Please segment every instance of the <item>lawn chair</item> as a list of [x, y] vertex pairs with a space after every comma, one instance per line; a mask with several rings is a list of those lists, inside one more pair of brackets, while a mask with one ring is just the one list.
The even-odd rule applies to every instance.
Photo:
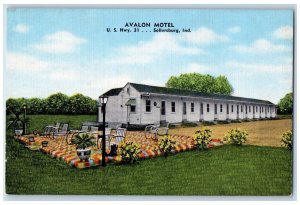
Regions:
[[169, 123], [167, 122], [165, 123], [150, 125], [145, 127], [145, 134], [146, 138], [152, 137], [152, 139], [158, 139], [158, 136], [161, 136], [168, 135], [169, 125]]
[[55, 125], [51, 125], [45, 126], [42, 133], [40, 134], [44, 136], [49, 136], [55, 132], [57, 130], [59, 130], [60, 126], [61, 123], [57, 122]]
[[82, 125], [80, 130], [70, 130], [71, 132], [75, 132], [79, 133], [88, 132], [89, 130], [89, 126], [87, 125]]
[[126, 129], [124, 128], [117, 128], [116, 131], [117, 132], [113, 135], [111, 135], [110, 142], [110, 144], [114, 144], [118, 145], [121, 142], [125, 140], [126, 134]]
[[[105, 131], [106, 147], [110, 147], [111, 133], [112, 128], [110, 128], [106, 127], [105, 130]], [[102, 137], [100, 137], [97, 141], [97, 145], [98, 149], [100, 149], [102, 145]]]
[[62, 130], [56, 130], [53, 135], [54, 138], [60, 136], [65, 136], [67, 134], [68, 128], [68, 124], [63, 124], [62, 128], [60, 129]]
[[145, 136], [146, 138], [153, 137], [153, 135], [156, 135], [157, 131], [157, 130], [159, 127], [160, 126], [160, 122], [157, 122], [151, 125], [147, 125], [145, 128]]
[[157, 131], [156, 135], [161, 136], [168, 135], [169, 126], [169, 122], [164, 122], [166, 123], [161, 123], [159, 127], [158, 126]]
[[94, 126], [91, 126], [90, 128], [90, 132], [94, 133], [92, 132], [98, 132], [99, 128]]

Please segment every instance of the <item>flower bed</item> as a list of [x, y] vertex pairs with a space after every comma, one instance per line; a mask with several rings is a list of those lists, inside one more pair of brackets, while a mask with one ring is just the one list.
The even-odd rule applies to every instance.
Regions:
[[[101, 165], [102, 155], [101, 150], [96, 149], [95, 146], [92, 150], [92, 153], [88, 161], [81, 162], [77, 155], [75, 145], [68, 145], [65, 140], [65, 137], [59, 137], [56, 139], [49, 139], [42, 136], [35, 137], [33, 142], [29, 142], [29, 136], [22, 136], [17, 139], [23, 143], [30, 149], [35, 150], [39, 150], [48, 155], [59, 160], [61, 160], [70, 165], [80, 169]], [[126, 141], [131, 141], [141, 145], [141, 149], [140, 158], [143, 159], [156, 157], [163, 155], [159, 148], [157, 140], [154, 140], [150, 138], [146, 138], [144, 132], [138, 132], [128, 131], [126, 135]], [[175, 153], [184, 151], [194, 149], [194, 142], [192, 137], [188, 136], [184, 136], [170, 135], [171, 138], [176, 141], [175, 149], [172, 150], [172, 153]], [[111, 162], [118, 163], [122, 160], [120, 156], [106, 156], [106, 162]], [[213, 139], [207, 148], [211, 148], [215, 146], [222, 145], [222, 141], [217, 139]], [[42, 141], [48, 141], [48, 147], [42, 147]], [[109, 150], [106, 152], [109, 153]]]

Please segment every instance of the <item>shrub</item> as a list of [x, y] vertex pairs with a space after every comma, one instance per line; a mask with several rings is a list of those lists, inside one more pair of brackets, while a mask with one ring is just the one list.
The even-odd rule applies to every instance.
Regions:
[[242, 130], [235, 128], [237, 129], [233, 129], [229, 131], [228, 132], [225, 136], [224, 139], [224, 141], [226, 141], [231, 144], [237, 145], [241, 145], [246, 142], [246, 137], [249, 135], [246, 133], [247, 132]]
[[284, 132], [282, 135], [282, 140], [281, 138], [282, 146], [288, 149], [292, 149], [292, 136], [293, 134], [291, 129], [290, 131]]
[[72, 144], [76, 145], [76, 149], [85, 149], [92, 146], [94, 146], [97, 144], [94, 141], [94, 137], [88, 134], [84, 133], [79, 133], [81, 134], [77, 134], [71, 141]]
[[163, 136], [158, 140], [159, 148], [164, 154], [164, 155], [166, 158], [168, 154], [171, 153], [172, 149], [176, 148], [175, 147], [176, 141], [172, 139], [171, 138], [171, 137], [167, 135], [166, 135], [164, 136]]
[[136, 162], [137, 162], [140, 157], [141, 150], [141, 146], [133, 142], [121, 142], [118, 148], [118, 156], [119, 154], [122, 158], [122, 162], [128, 164], [132, 164]]
[[206, 126], [212, 125], [216, 125], [216, 122], [212, 121], [205, 121], [201, 122], [201, 125]]
[[182, 125], [182, 127], [196, 127], [199, 125], [197, 123], [189, 122], [183, 122]]
[[208, 148], [208, 144], [210, 143], [211, 139], [210, 140], [212, 131], [209, 129], [202, 128], [202, 129], [195, 132], [194, 141], [195, 144], [197, 149], [200, 150], [204, 150]]

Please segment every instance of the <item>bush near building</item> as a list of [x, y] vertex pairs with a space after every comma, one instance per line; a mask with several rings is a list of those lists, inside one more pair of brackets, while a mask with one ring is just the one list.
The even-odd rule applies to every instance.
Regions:
[[75, 94], [70, 97], [62, 93], [57, 93], [51, 95], [44, 99], [38, 98], [11, 98], [6, 101], [6, 113], [9, 114], [12, 112], [16, 113], [23, 112], [23, 105], [26, 104], [27, 108], [27, 114], [31, 115], [44, 114], [52, 114], [50, 115], [59, 114], [97, 114], [97, 101], [87, 96], [80, 94]]

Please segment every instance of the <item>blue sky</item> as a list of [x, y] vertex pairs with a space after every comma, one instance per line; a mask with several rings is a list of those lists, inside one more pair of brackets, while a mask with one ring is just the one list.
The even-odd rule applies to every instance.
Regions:
[[[4, 76], [4, 92], [5, 98], [14, 97], [46, 97], [55, 92], [62, 92], [69, 95], [77, 93], [82, 93], [95, 99], [104, 92], [112, 88], [124, 86], [128, 82], [132, 82], [163, 86], [171, 75], [178, 75], [182, 73], [195, 72], [216, 76], [221, 75], [227, 76], [234, 89], [234, 96], [255, 98], [269, 100], [275, 103], [288, 92], [292, 92], [292, 71], [293, 15], [292, 10], [217, 10], [175, 9], [126, 9], [53, 9], [22, 8], [7, 10], [6, 49]], [[157, 22], [171, 22], [177, 28], [191, 28], [191, 33], [165, 33], [145, 32], [133, 33], [107, 32], [106, 28], [123, 28], [126, 22], [149, 22], [153, 24]], [[139, 30], [151, 31], [153, 27]]]

